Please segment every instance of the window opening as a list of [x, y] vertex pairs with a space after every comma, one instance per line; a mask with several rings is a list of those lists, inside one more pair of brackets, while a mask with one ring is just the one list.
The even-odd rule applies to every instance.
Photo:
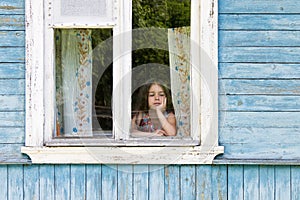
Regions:
[[[172, 111], [167, 111], [175, 114], [177, 131], [176, 136], [185, 137], [190, 137], [190, 63], [190, 44], [191, 4], [191, 0], [144, 0], [146, 1], [133, 0], [132, 5], [133, 14], [132, 21], [132, 25], [133, 29], [144, 29], [133, 37], [132, 66], [132, 118], [134, 119], [140, 112], [149, 117], [147, 107], [140, 99], [143, 95], [145, 87], [150, 83], [156, 82], [161, 84], [171, 93], [168, 102]], [[143, 122], [137, 121], [136, 123], [137, 129], [143, 129], [139, 126]], [[151, 124], [151, 119], [148, 117], [147, 121]], [[140, 120], [146, 120], [144, 117]]]
[[111, 106], [112, 92], [112, 64], [107, 64], [112, 57], [112, 29], [77, 29], [55, 29], [55, 54], [56, 88], [56, 106], [57, 112], [56, 127], [57, 125], [56, 136], [64, 137], [77, 136], [83, 137], [90, 136], [112, 135], [112, 110]]

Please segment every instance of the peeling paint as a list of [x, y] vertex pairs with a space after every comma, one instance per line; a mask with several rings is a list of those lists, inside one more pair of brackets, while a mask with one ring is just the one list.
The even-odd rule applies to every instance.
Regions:
[[213, 18], [214, 14], [214, 5], [215, 7], [214, 1], [212, 1], [211, 6], [210, 17]]
[[237, 106], [239, 106], [243, 105], [243, 104], [242, 100], [239, 100], [237, 104]]
[[22, 9], [17, 7], [11, 6], [0, 6], [0, 9], [7, 10], [11, 10]]

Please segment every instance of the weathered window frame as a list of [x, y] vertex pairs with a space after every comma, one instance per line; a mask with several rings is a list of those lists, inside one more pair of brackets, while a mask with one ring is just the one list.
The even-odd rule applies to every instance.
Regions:
[[[31, 0], [26, 0], [26, 134], [25, 147], [22, 147], [22, 153], [29, 155], [33, 163], [93, 163], [144, 164], [210, 164], [216, 155], [224, 152], [223, 147], [218, 145], [218, 73], [217, 69], [218, 61], [218, 30], [217, 21], [218, 17], [217, 0], [205, 0], [195, 1], [193, 6], [199, 9], [194, 15], [199, 14], [199, 24], [194, 24], [199, 31], [196, 35], [192, 35], [201, 48], [194, 50], [199, 56], [194, 56], [195, 62], [200, 64], [200, 73], [195, 73], [192, 79], [200, 84], [192, 84], [193, 98], [196, 99], [193, 106], [199, 107], [201, 115], [194, 108], [191, 115], [196, 117], [192, 117], [191, 123], [193, 134], [198, 135], [201, 142], [200, 146], [190, 145], [186, 146], [182, 145], [160, 146], [155, 144], [151, 145], [139, 146], [132, 144], [111, 143], [107, 144], [99, 143], [85, 143], [82, 145], [73, 145], [66, 140], [58, 142], [56, 145], [46, 145], [47, 142], [52, 141], [51, 136], [55, 127], [54, 122], [54, 101], [55, 91], [51, 88], [54, 81], [54, 76], [52, 64], [53, 60], [52, 54], [46, 54], [50, 51], [44, 47], [54, 46], [47, 38], [51, 37], [51, 32], [47, 23], [47, 15], [52, 12], [48, 10], [50, 0], [39, 1]], [[127, 12], [130, 12], [130, 0], [123, 1], [114, 1], [117, 5], [115, 9], [123, 8], [119, 11], [120, 17], [114, 16], [120, 20], [124, 20], [119, 24], [125, 25], [117, 27], [117, 33], [127, 32], [131, 22], [120, 16], [125, 16]], [[86, 25], [81, 23], [65, 25], [71, 27], [86, 27]], [[101, 27], [101, 23], [88, 26]], [[114, 26], [113, 23], [104, 26]], [[113, 74], [116, 76], [122, 76], [122, 74]], [[120, 104], [116, 105], [120, 110]], [[117, 115], [117, 118], [123, 118]]]

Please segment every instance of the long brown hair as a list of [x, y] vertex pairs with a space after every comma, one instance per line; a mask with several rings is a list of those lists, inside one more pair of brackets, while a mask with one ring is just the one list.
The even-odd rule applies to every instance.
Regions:
[[157, 82], [152, 82], [141, 86], [133, 95], [134, 96], [136, 96], [137, 100], [136, 98], [134, 102], [133, 100], [133, 114], [137, 114], [140, 112], [148, 113], [149, 108], [148, 103], [148, 94], [151, 87], [151, 86], [156, 84], [162, 88], [166, 96], [167, 100], [166, 107], [166, 111], [169, 112], [173, 112], [174, 114], [174, 109], [172, 101], [171, 92], [171, 90], [167, 87], [164, 85]]

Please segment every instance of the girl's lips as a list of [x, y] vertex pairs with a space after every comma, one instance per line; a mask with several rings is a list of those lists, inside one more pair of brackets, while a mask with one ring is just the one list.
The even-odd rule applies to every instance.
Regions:
[[161, 104], [159, 103], [154, 103], [155, 106], [159, 106]]

